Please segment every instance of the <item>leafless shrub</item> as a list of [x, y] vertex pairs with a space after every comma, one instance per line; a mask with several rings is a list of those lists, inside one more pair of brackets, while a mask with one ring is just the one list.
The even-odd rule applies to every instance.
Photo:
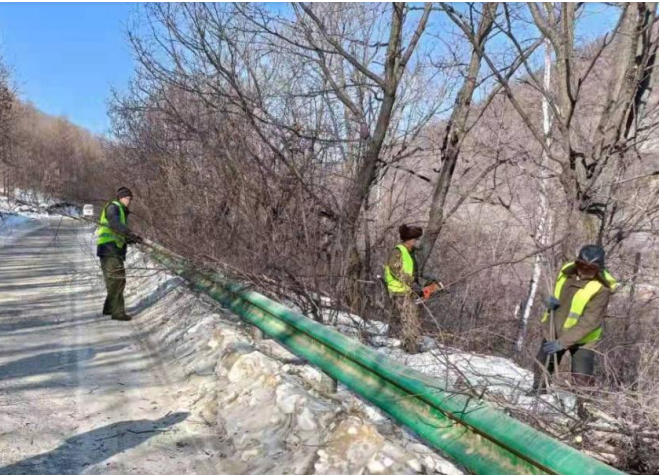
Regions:
[[[613, 28], [603, 27], [598, 38], [583, 39], [577, 32], [587, 4], [299, 4], [278, 8], [254, 4], [151, 4], [144, 7], [146, 22], [132, 26], [128, 34], [139, 65], [127, 94], [116, 94], [111, 105], [114, 136], [100, 144], [62, 119], [48, 119], [25, 104], [11, 109], [14, 130], [7, 160], [14, 185], [83, 200], [106, 200], [120, 184], [131, 186], [136, 194], [132, 222], [141, 232], [195, 262], [285, 299], [319, 320], [334, 310], [386, 321], [391, 318], [385, 292], [377, 276], [402, 222], [422, 224], [428, 231], [419, 263], [440, 275], [448, 290], [424, 306], [424, 331], [443, 344], [510, 357], [530, 368], [541, 336], [536, 324], [520, 333], [520, 315], [541, 315], [543, 298], [551, 292], [559, 266], [587, 241], [600, 242], [607, 249], [609, 270], [624, 284], [612, 299], [601, 351], [597, 389], [579, 394], [604, 415], [621, 408], [612, 442], [599, 447], [605, 430], [569, 417], [570, 425], [510, 406], [514, 414], [571, 443], [581, 434], [586, 448], [631, 471], [652, 470], [649, 458], [658, 447], [643, 441], [657, 430], [657, 281], [658, 192], [657, 171], [657, 6], [642, 3], [603, 6], [620, 20]], [[579, 392], [562, 373], [556, 377], [557, 386]], [[538, 263], [534, 292], [529, 292], [533, 264]]]

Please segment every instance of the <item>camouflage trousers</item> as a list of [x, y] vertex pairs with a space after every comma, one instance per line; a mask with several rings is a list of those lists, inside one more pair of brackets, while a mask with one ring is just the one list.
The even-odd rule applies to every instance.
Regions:
[[390, 336], [400, 339], [404, 351], [411, 354], [417, 353], [419, 348], [419, 340], [422, 332], [420, 312], [419, 308], [415, 303], [415, 295], [406, 295], [404, 296], [391, 296], [392, 308], [392, 316], [390, 319]]

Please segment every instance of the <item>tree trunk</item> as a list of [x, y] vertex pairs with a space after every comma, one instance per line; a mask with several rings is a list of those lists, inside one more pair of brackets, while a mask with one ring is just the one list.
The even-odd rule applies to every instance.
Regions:
[[625, 4], [613, 57], [618, 59], [611, 71], [604, 109], [591, 141], [593, 146], [592, 151], [586, 156], [571, 156], [563, 168], [561, 180], [571, 211], [567, 224], [567, 238], [563, 246], [565, 257], [573, 257], [577, 247], [587, 243], [598, 243], [603, 234], [602, 221], [606, 215], [605, 203], [593, 202], [598, 179], [605, 167], [619, 155], [624, 154], [631, 145], [628, 140], [634, 133], [639, 113], [645, 110], [645, 102], [653, 87], [652, 78], [658, 52], [657, 17], [657, 3], [653, 2]]
[[423, 270], [441, 232], [444, 222], [444, 210], [449, 189], [459, 156], [463, 140], [465, 136], [472, 98], [477, 85], [477, 81], [481, 65], [483, 48], [493, 25], [497, 4], [492, 4], [485, 8], [476, 35], [476, 41], [480, 48], [473, 48], [465, 80], [457, 96], [453, 110], [445, 129], [445, 134], [440, 152], [442, 163], [439, 177], [435, 184], [427, 228], [423, 237], [421, 249], [417, 252], [417, 260], [420, 270]]
[[404, 19], [403, 4], [394, 4], [385, 67], [383, 93], [383, 98], [373, 134], [369, 136], [363, 130], [361, 135], [368, 138], [361, 158], [358, 172], [348, 192], [347, 200], [341, 215], [340, 240], [340, 248], [343, 253], [342, 264], [347, 280], [342, 286], [346, 290], [345, 294], [349, 296], [349, 305], [354, 308], [361, 308], [362, 302], [360, 288], [357, 281], [361, 278], [364, 267], [357, 249], [357, 239], [359, 231], [360, 217], [364, 205], [377, 175], [379, 157], [387, 134], [396, 100], [396, 94], [401, 75], [400, 67], [405, 67], [405, 62], [402, 58], [401, 44]]
[[636, 252], [633, 270], [633, 275], [631, 281], [630, 290], [628, 298], [628, 302], [626, 308], [626, 313], [624, 323], [624, 341], [627, 343], [634, 340], [630, 339], [631, 328], [631, 324], [633, 316], [633, 312], [636, 289], [636, 284], [638, 280], [640, 270], [641, 258], [641, 252]]
[[[521, 307], [517, 336], [514, 349], [515, 354], [520, 354], [524, 345], [530, 316], [536, 296], [544, 262], [543, 254], [539, 253], [535, 257], [527, 296]], [[547, 246], [547, 232], [550, 228], [550, 213], [547, 186], [547, 176], [541, 176], [538, 209], [539, 220], [533, 239], [542, 247]], [[548, 149], [551, 144], [550, 134], [552, 123], [550, 108], [547, 96], [543, 96], [542, 106], [543, 118], [543, 131]], [[546, 39], [544, 75], [544, 87], [546, 91], [550, 91], [552, 62], [551, 46]], [[548, 159], [547, 154], [543, 151], [541, 162], [541, 170], [545, 170]]]

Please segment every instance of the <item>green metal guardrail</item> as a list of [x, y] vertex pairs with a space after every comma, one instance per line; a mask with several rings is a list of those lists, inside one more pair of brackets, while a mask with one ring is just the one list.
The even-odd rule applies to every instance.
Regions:
[[155, 244], [150, 246], [153, 258], [189, 282], [198, 290], [204, 292], [284, 346], [293, 353], [307, 360], [415, 432], [431, 446], [438, 449], [472, 472], [485, 475], [542, 474], [567, 475], [611, 475], [623, 473], [568, 446], [510, 417], [483, 401], [447, 390], [441, 382], [395, 362], [381, 354], [260, 294], [219, 276], [206, 274], [189, 265], [184, 259]]

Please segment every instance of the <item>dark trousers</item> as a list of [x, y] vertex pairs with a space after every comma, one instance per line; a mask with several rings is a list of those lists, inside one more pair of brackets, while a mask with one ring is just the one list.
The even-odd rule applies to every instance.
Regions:
[[126, 282], [126, 276], [123, 258], [110, 256], [106, 257], [101, 257], [101, 266], [103, 273], [107, 294], [102, 313], [111, 315], [115, 318], [119, 318], [124, 317], [125, 313], [124, 298], [123, 294]]
[[[590, 385], [593, 379], [595, 355], [595, 351], [576, 345], [556, 353], [558, 365], [562, 358], [567, 351], [571, 353], [571, 371], [573, 379], [576, 384], [585, 386]], [[551, 375], [555, 370], [554, 366], [555, 358], [553, 355], [549, 355], [543, 351], [543, 344], [547, 340], [543, 340], [542, 344], [536, 357], [536, 362], [534, 372], [534, 389], [545, 384], [545, 379], [543, 376], [543, 367]]]

